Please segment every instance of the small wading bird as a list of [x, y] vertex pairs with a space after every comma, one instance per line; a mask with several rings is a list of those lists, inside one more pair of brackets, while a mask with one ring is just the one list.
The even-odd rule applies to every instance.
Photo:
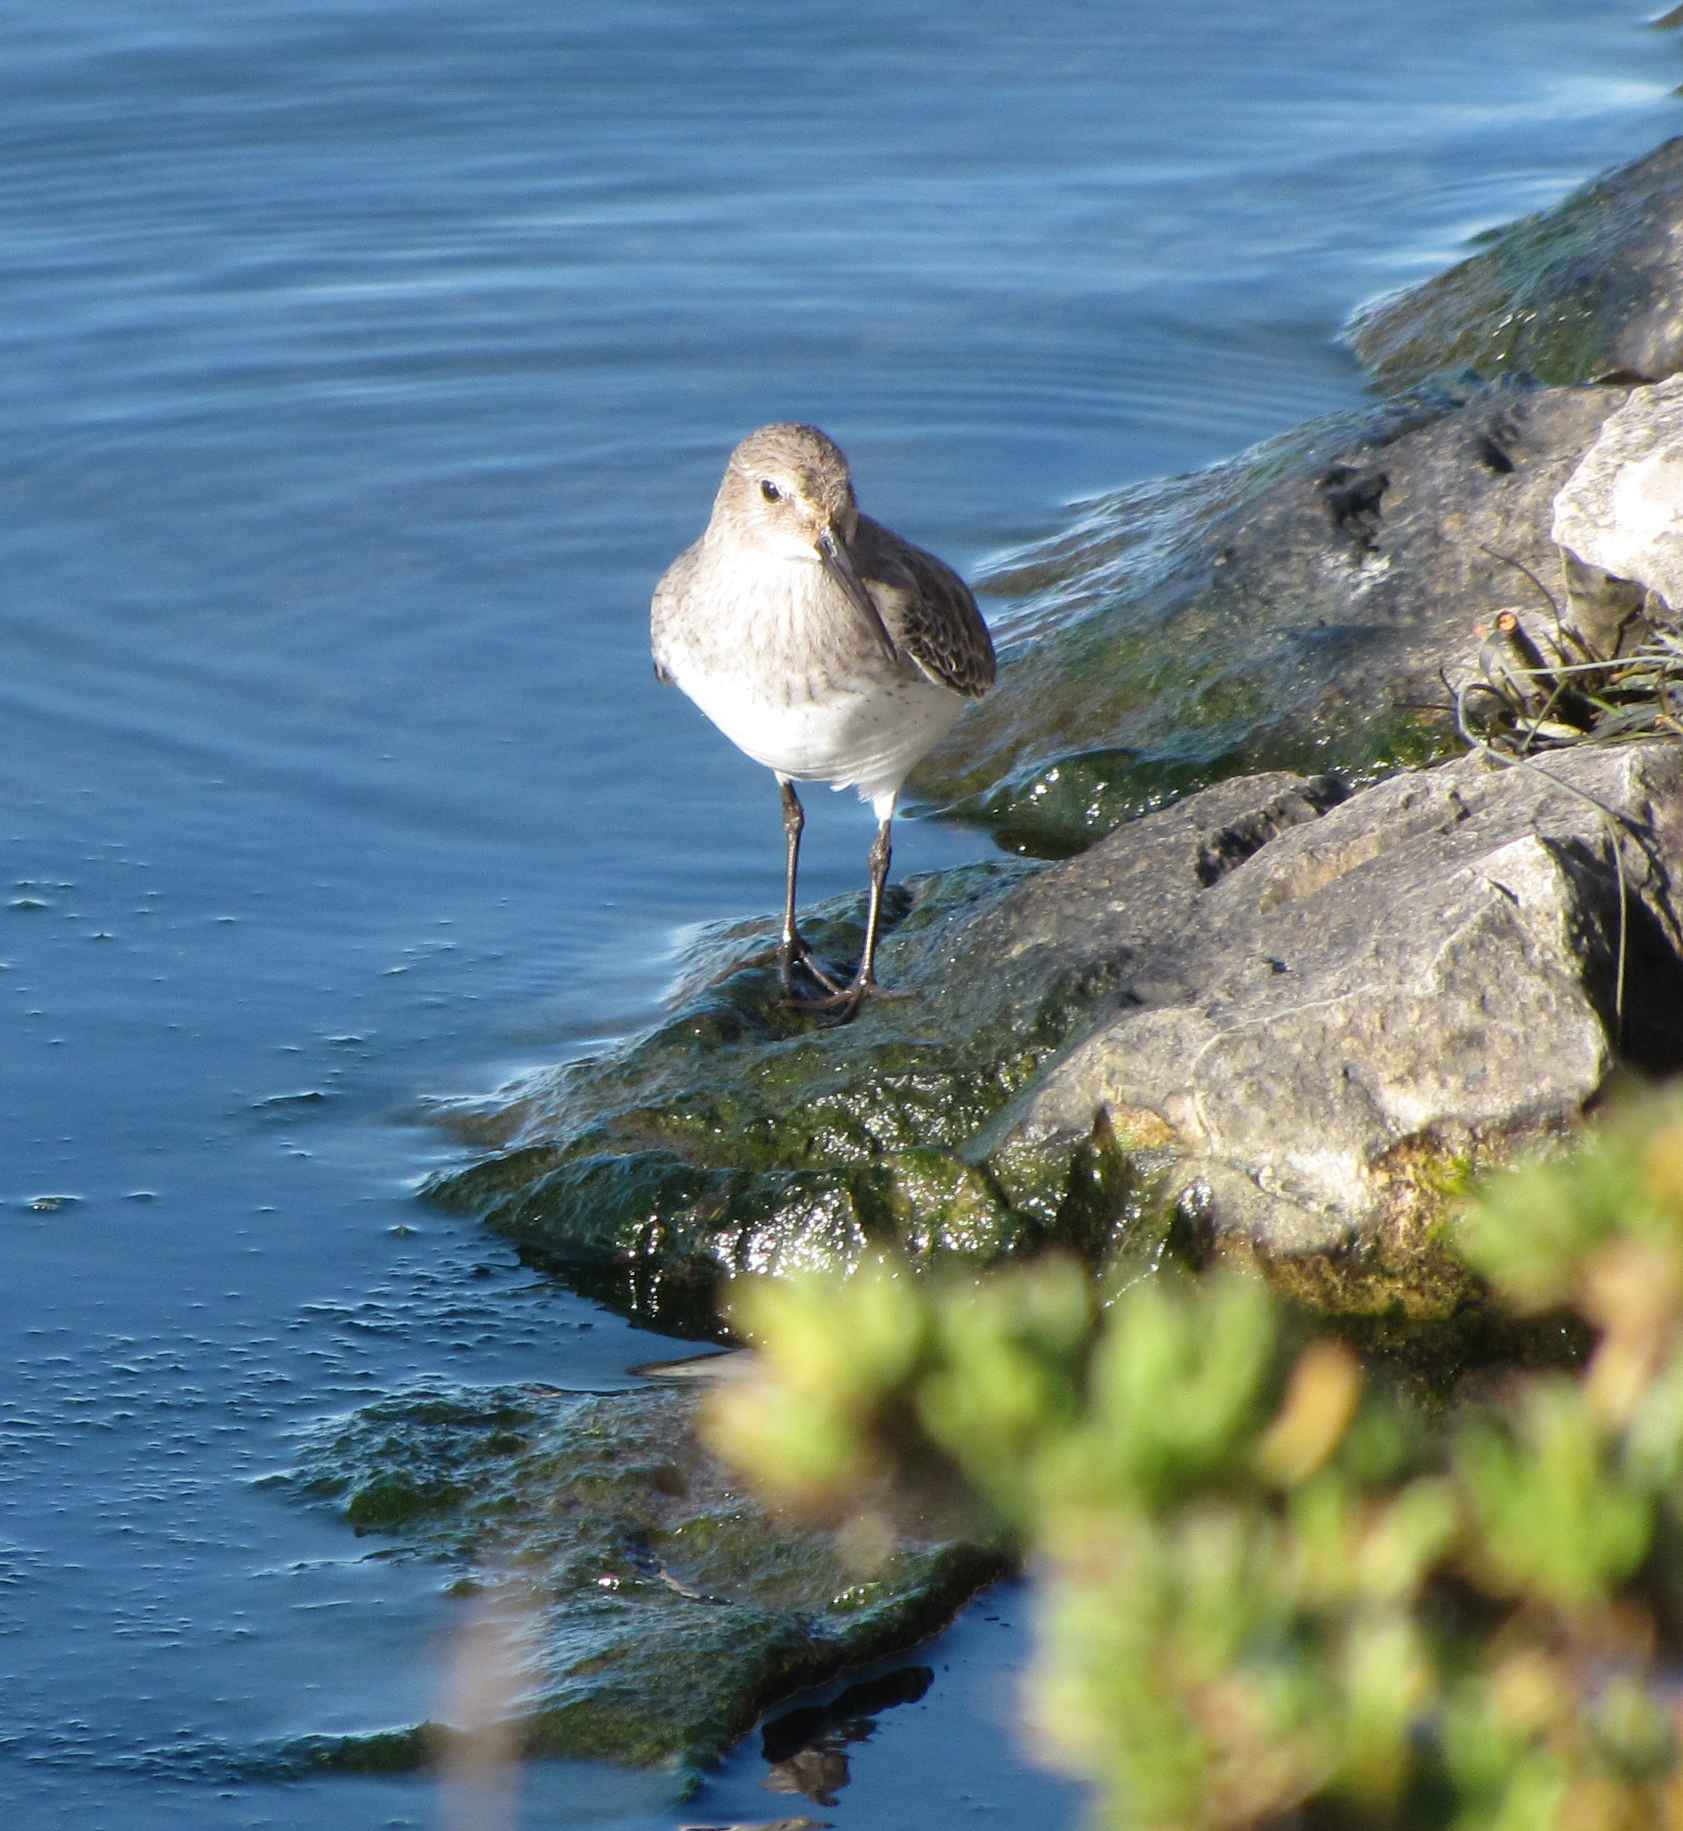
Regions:
[[[996, 679], [993, 648], [972, 594], [953, 569], [859, 512], [847, 459], [826, 435], [810, 425], [778, 422], [752, 433], [731, 453], [705, 533], [668, 568], [652, 597], [651, 642], [657, 678], [678, 685], [738, 748], [773, 771], [780, 786], [787, 848], [786, 887], [779, 957], [785, 994], [805, 1005], [850, 1018], [866, 996], [879, 991], [874, 968], [881, 902], [891, 859], [891, 824], [899, 790], [911, 769]], [[863, 952], [854, 978], [845, 985], [832, 977], [800, 935], [796, 921], [796, 880], [803, 815], [796, 780], [855, 787], [877, 814]], [[816, 982], [816, 994], [797, 1000], [796, 968]]]

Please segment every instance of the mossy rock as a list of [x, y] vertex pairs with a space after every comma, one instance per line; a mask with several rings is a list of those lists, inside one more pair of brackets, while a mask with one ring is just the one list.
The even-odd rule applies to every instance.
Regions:
[[[1515, 397], [1469, 379], [1438, 380], [1391, 399], [1308, 423], [1202, 472], [1135, 485], [1077, 506], [1072, 529], [1002, 561], [978, 586], [1014, 604], [1002, 631], [1000, 683], [921, 764], [912, 784], [925, 801], [989, 827], [1006, 848], [1030, 857], [1067, 858], [1122, 824], [1242, 772], [1339, 769], [1358, 781], [1448, 755], [1455, 741], [1440, 689], [1421, 665], [1429, 625], [1435, 665], [1449, 652], [1448, 633], [1477, 621], [1478, 607], [1512, 597], [1512, 578], [1477, 542], [1515, 551], [1512, 530], [1498, 517], [1482, 523], [1476, 504], [1490, 486], [1474, 457], [1485, 419], [1525, 413]], [[1423, 489], [1464, 518], [1454, 541], [1411, 532], [1408, 551], [1393, 551], [1387, 511], [1415, 470], [1432, 467]], [[1522, 553], [1547, 532], [1541, 521]], [[1368, 511], [1350, 506], [1372, 492]]]
[[[722, 976], [693, 983], [670, 1018], [626, 1045], [511, 1090], [498, 1132], [515, 1143], [429, 1185], [428, 1197], [477, 1216], [576, 1286], [679, 1334], [712, 1332], [721, 1284], [737, 1277], [824, 1267], [845, 1272], [886, 1247], [928, 1266], [957, 1259], [979, 1267], [1056, 1242], [1096, 1254], [1106, 1250], [1125, 1205], [1107, 1199], [1129, 1176], [1112, 1142], [1074, 1142], [1033, 1161], [992, 1164], [987, 1129], [1050, 1056], [1116, 996], [1117, 977], [1101, 933], [1084, 954], [997, 914], [1033, 868], [1002, 861], [912, 881], [898, 900], [879, 964], [896, 997], [875, 1000], [847, 1027], [785, 1007], [761, 930], [704, 938], [698, 951]], [[803, 920], [814, 945], [840, 955], [849, 941], [855, 904], [847, 899]], [[1010, 956], [1003, 958], [988, 919], [1007, 920]], [[967, 971], [972, 948], [990, 963], [987, 973]], [[697, 1030], [728, 1009], [730, 1026]]]
[[1582, 186], [1559, 204], [1490, 234], [1482, 251], [1433, 279], [1364, 309], [1353, 320], [1347, 337], [1360, 362], [1384, 387], [1403, 388], [1439, 371], [1468, 369], [1487, 377], [1522, 373], [1553, 384], [1664, 379], [1683, 360], [1683, 341], [1674, 306], [1679, 280], [1678, 239], [1683, 223], [1683, 138], [1671, 139], [1650, 155]]
[[[853, 1664], [888, 1654], [934, 1631], [1004, 1566], [998, 1555], [906, 1523], [904, 1538], [867, 1571], [846, 1564], [830, 1531], [777, 1521], [743, 1495], [694, 1437], [695, 1393], [667, 1387], [610, 1395], [430, 1386], [395, 1395], [317, 1429], [287, 1481], [305, 1502], [332, 1501], [381, 1556], [436, 1565], [441, 1592], [462, 1601], [465, 1633], [491, 1622], [514, 1714], [500, 1730], [520, 1752], [673, 1767], [680, 1775], [717, 1759], [771, 1701]], [[300, 1737], [269, 1751], [257, 1766], [269, 1773], [406, 1771], [448, 1758], [474, 1726], [427, 1721], [366, 1735]], [[416, 1505], [387, 1504], [392, 1496], [421, 1497]]]

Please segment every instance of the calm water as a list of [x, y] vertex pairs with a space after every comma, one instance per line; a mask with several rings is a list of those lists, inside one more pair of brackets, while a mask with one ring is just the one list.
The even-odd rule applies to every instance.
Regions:
[[[0, 1355], [0, 1797], [8, 1826], [433, 1824], [440, 1808], [425, 1780], [257, 1788], [233, 1779], [241, 1753], [279, 1736], [408, 1722], [439, 1708], [448, 1610], [423, 1572], [373, 1562], [329, 1510], [305, 1511], [268, 1485], [303, 1427], [424, 1375], [613, 1388], [662, 1345], [526, 1273], [502, 1247], [412, 1201], [413, 1183], [448, 1151], [425, 1106], [632, 1029], [654, 1014], [686, 925], [775, 904], [781, 846], [772, 783], [650, 679], [643, 620], [653, 578], [702, 522], [725, 450], [762, 419], [815, 418], [851, 451], [867, 508], [966, 567], [1059, 525], [1072, 496], [1210, 460], [1361, 392], [1334, 335], [1352, 305], [1454, 259], [1467, 239], [1676, 131], [1680, 46], [1622, 3], [1426, 0], [1404, 9], [1111, 1], [1054, 8], [628, 4], [581, 24], [575, 10], [514, 0], [62, 1], [10, 17], [0, 80], [0, 375], [7, 505], [0, 537], [0, 1195], [7, 1327]], [[1001, 1627], [974, 1617], [929, 1656], [938, 1682], [856, 1754], [836, 1824], [1067, 1822], [1071, 1799], [1017, 1775], [997, 1733]], [[678, 1809], [656, 1779], [552, 1768], [528, 1775], [523, 1822], [665, 1828], [684, 1818], [778, 1815], [747, 1749], [698, 1805]], [[861, 882], [869, 817], [828, 796], [812, 808], [809, 897]], [[985, 851], [979, 834], [908, 821], [895, 864], [932, 869]]]

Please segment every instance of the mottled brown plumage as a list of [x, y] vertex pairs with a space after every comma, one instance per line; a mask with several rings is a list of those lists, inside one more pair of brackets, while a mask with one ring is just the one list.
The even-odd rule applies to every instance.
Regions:
[[961, 577], [937, 557], [909, 543], [861, 513], [851, 547], [855, 568], [876, 602], [895, 644], [933, 680], [971, 698], [981, 698], [994, 684], [997, 668], [991, 641], [971, 593]]

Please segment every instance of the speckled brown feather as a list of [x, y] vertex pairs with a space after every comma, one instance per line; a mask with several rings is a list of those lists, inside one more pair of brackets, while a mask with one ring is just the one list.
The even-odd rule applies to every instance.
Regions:
[[944, 562], [861, 514], [850, 548], [858, 573], [871, 589], [893, 641], [930, 679], [974, 699], [986, 694], [996, 679], [996, 661], [990, 638], [972, 593], [958, 574]]

